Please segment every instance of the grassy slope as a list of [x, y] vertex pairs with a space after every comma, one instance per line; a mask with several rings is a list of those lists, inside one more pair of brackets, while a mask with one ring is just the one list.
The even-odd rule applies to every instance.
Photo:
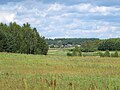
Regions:
[[[37, 55], [14, 54], [2, 53], [0, 53], [0, 90], [48, 90], [88, 90], [86, 89], [93, 90], [119, 90], [120, 88], [120, 58], [109, 58], [89, 57], [67, 57], [63, 55], [65, 54], [56, 53], [60, 55], [53, 55], [55, 54], [53, 52], [49, 52], [51, 54], [49, 55], [45, 56]], [[52, 53], [53, 53], [52, 56], [51, 53]]]

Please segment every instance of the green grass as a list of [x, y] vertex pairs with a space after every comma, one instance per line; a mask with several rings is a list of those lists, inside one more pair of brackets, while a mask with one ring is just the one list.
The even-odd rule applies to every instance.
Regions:
[[51, 50], [47, 56], [41, 55], [32, 55], [20, 54], [4, 53], [0, 53], [0, 90], [120, 90], [120, 58], [110, 58], [90, 57], [68, 57], [64, 54], [68, 51], [65, 50], [64, 53], [60, 52], [56, 53], [55, 51], [54, 54]]
[[[50, 48], [48, 52], [49, 55], [53, 55], [62, 56], [66, 56], [68, 51], [69, 53], [70, 51], [68, 50], [75, 48], [73, 47], [71, 48]], [[100, 52], [104, 53], [106, 51], [98, 51], [94, 52], [82, 52], [82, 55], [85, 56], [99, 56], [98, 52], [99, 53]], [[110, 51], [110, 53], [114, 53], [116, 51]], [[120, 51], [118, 51], [119, 57], [120, 55]]]
[[58, 48], [51, 48], [50, 50], [49, 48], [48, 54], [51, 55], [64, 56], [65, 56], [68, 54], [66, 53], [70, 51], [67, 51], [70, 49]]

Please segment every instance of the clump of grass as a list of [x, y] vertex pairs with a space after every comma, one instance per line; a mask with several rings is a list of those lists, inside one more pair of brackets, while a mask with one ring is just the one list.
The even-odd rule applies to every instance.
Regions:
[[24, 90], [28, 90], [27, 82], [26, 79], [23, 78], [23, 80], [22, 78]]

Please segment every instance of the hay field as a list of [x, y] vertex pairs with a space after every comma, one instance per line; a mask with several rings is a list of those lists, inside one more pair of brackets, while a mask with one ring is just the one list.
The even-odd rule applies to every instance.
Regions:
[[62, 55], [51, 55], [51, 54], [46, 56], [38, 55], [15, 54], [9, 53], [0, 53], [0, 90], [120, 90], [120, 58], [110, 58], [90, 57], [69, 57]]

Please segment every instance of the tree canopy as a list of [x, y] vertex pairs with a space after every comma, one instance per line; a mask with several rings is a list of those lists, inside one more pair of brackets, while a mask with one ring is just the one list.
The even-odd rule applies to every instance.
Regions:
[[103, 40], [100, 44], [99, 43], [98, 50], [106, 51], [105, 50], [115, 51], [116, 50], [120, 51], [120, 38], [112, 38], [110, 39]]
[[54, 39], [46, 39], [46, 40], [50, 46], [50, 44], [52, 44], [57, 45], [57, 44], [60, 40], [63, 45], [69, 44], [76, 45], [76, 44], [80, 45], [86, 41], [91, 41], [100, 40], [97, 38], [56, 38]]
[[14, 22], [15, 23], [10, 23], [9, 25], [1, 23], [0, 24], [0, 52], [9, 52], [18, 53], [33, 54], [42, 54], [46, 55], [48, 51], [48, 46], [46, 42], [44, 37], [40, 36], [39, 33], [38, 33], [36, 28], [31, 28], [29, 23], [23, 24], [23, 26], [21, 26], [17, 24]]

